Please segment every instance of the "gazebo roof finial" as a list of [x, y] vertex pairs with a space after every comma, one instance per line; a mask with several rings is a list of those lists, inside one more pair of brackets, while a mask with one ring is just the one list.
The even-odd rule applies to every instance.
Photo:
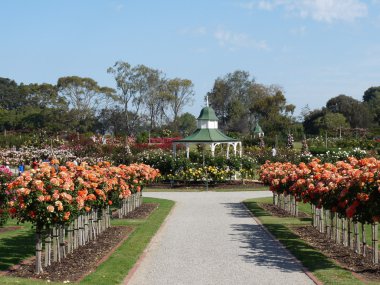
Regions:
[[209, 104], [208, 95], [205, 95], [206, 107], [209, 107]]

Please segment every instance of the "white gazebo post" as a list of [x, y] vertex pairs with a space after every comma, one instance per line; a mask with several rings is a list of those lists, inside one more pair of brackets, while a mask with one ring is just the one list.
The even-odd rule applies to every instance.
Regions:
[[236, 157], [237, 149], [237, 144], [238, 144], [236, 141], [235, 143], [233, 143], [234, 154]]
[[227, 143], [227, 149], [226, 158], [229, 159], [229, 153], [230, 143]]
[[185, 144], [186, 150], [186, 157], [189, 159], [190, 146], [189, 143], [187, 143]]

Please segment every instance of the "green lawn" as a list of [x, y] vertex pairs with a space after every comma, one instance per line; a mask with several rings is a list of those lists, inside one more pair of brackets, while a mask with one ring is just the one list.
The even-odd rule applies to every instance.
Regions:
[[[349, 271], [342, 268], [319, 252], [310, 246], [291, 231], [288, 227], [311, 223], [311, 218], [296, 218], [290, 217], [282, 218], [273, 216], [261, 208], [258, 203], [271, 203], [273, 198], [260, 198], [258, 199], [249, 199], [244, 202], [247, 207], [276, 238], [299, 260], [303, 263], [303, 265], [321, 281], [325, 284], [379, 284], [374, 282], [368, 282], [364, 283], [353, 276]], [[310, 213], [310, 205], [306, 204], [300, 204], [299, 210]]]
[[[159, 207], [145, 220], [134, 220], [118, 219], [112, 220], [112, 225], [122, 225], [135, 227], [135, 229], [124, 243], [103, 263], [98, 267], [96, 271], [84, 278], [79, 284], [120, 284], [138, 259], [169, 213], [175, 202], [167, 200], [150, 198], [144, 198], [144, 202], [151, 203], [159, 203]], [[23, 229], [0, 234], [0, 270], [5, 270], [10, 266], [18, 263], [22, 260], [34, 254], [34, 250], [33, 246], [34, 240], [34, 232], [30, 229], [30, 225], [26, 225]], [[0, 277], [0, 284], [54, 284], [56, 283], [24, 279], [20, 278]], [[14, 222], [9, 223], [13, 226]]]

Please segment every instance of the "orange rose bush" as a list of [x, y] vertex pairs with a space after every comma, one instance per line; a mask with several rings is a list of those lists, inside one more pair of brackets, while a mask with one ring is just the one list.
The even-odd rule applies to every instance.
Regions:
[[[109, 206], [113, 204], [118, 205], [127, 205], [126, 210], [130, 211], [141, 204], [141, 192], [144, 185], [153, 180], [159, 175], [159, 171], [144, 164], [120, 165], [116, 167], [107, 162], [101, 162], [93, 166], [83, 163], [78, 166], [71, 162], [67, 162], [65, 166], [58, 166], [58, 160], [50, 163], [41, 163], [38, 168], [25, 172], [7, 185], [7, 198], [8, 213], [20, 222], [29, 222], [36, 226], [37, 240], [36, 248], [37, 258], [36, 272], [41, 273], [42, 269], [41, 261], [42, 237], [48, 238], [47, 246], [53, 238], [53, 248], [56, 244], [58, 254], [54, 254], [55, 261], [59, 261], [67, 254], [63, 239], [68, 237], [67, 251], [70, 252], [78, 247], [95, 238], [103, 231], [110, 226], [110, 213]], [[45, 257], [45, 265], [49, 265], [51, 253], [47, 253]], [[44, 252], [49, 251], [48, 246]]]
[[[302, 201], [313, 205], [313, 224], [317, 226], [321, 232], [325, 231], [338, 242], [342, 241], [346, 246], [351, 242], [347, 236], [347, 231], [353, 222], [356, 247], [355, 251], [360, 252], [359, 243], [358, 223], [362, 223], [362, 238], [365, 239], [364, 224], [372, 224], [376, 227], [373, 231], [373, 235], [377, 234], [377, 222], [380, 220], [380, 160], [373, 158], [356, 159], [351, 157], [346, 161], [339, 161], [335, 163], [322, 163], [317, 158], [307, 164], [303, 163], [296, 165], [288, 163], [273, 163], [268, 161], [261, 166], [260, 175], [263, 182], [270, 186], [270, 190], [284, 199], [288, 196], [294, 197], [295, 201]], [[363, 252], [365, 252], [365, 242], [363, 242]], [[377, 236], [373, 237], [373, 241], [377, 241]], [[374, 253], [374, 260], [379, 261]], [[377, 244], [372, 246], [377, 249]], [[328, 221], [326, 215], [330, 217]]]

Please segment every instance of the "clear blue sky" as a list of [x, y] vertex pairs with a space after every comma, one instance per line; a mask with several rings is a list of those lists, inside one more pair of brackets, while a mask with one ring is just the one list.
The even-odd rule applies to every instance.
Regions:
[[203, 97], [211, 89], [216, 78], [239, 69], [249, 71], [258, 83], [279, 85], [283, 87], [287, 100], [297, 106], [296, 114], [307, 104], [313, 109], [322, 107], [330, 97], [345, 94], [360, 100], [366, 88], [380, 85], [380, 0], [234, 0], [109, 0], [0, 0], [0, 15], [1, 34], [0, 49], [0, 77], [8, 77], [19, 83], [55, 83], [59, 77], [75, 75], [94, 78], [100, 84], [115, 88], [114, 79], [105, 70], [119, 60], [127, 61], [133, 65], [142, 64], [162, 70], [169, 78], [179, 77], [192, 80], [195, 86], [196, 96], [194, 105], [186, 110], [198, 115], [199, 109], [203, 104]]

